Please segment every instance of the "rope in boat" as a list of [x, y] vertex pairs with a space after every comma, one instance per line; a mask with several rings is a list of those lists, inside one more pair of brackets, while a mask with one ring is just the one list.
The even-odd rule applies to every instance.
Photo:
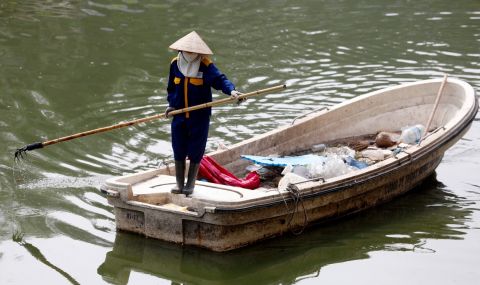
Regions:
[[[304, 201], [300, 192], [299, 191], [298, 187], [293, 184], [289, 184], [286, 189], [292, 198], [293, 200], [293, 209], [291, 210], [289, 209], [285, 200], [284, 198], [284, 201], [288, 211], [292, 213], [291, 214], [287, 223], [287, 227], [290, 231], [291, 233], [295, 235], [299, 235], [303, 233], [308, 224], [308, 217], [304, 203]], [[300, 205], [302, 207], [304, 216], [303, 220], [303, 224], [302, 224], [300, 229], [299, 230], [295, 230], [291, 225], [292, 222], [297, 213], [300, 212], [299, 209]]]

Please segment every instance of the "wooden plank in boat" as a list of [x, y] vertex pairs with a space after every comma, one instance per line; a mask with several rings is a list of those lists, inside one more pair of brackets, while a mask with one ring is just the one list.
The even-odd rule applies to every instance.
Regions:
[[[194, 192], [194, 193], [188, 197], [199, 199], [218, 202], [235, 202], [263, 197], [269, 195], [265, 189], [261, 189], [252, 190], [236, 187], [201, 181], [197, 181]], [[140, 182], [132, 185], [132, 196], [147, 195], [151, 195], [163, 193], [170, 193], [170, 190], [176, 185], [176, 180], [174, 176], [164, 175], [157, 175], [155, 178]]]

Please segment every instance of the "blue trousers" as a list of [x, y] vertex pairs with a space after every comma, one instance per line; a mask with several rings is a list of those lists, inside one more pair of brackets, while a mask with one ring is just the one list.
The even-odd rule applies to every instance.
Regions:
[[202, 116], [191, 116], [189, 119], [178, 115], [173, 118], [171, 125], [172, 143], [175, 160], [184, 160], [188, 157], [192, 163], [200, 163], [205, 151], [209, 128], [210, 119], [210, 115]]

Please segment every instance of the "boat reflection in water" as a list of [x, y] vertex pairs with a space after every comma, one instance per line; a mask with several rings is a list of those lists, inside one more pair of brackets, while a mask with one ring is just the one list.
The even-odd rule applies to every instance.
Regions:
[[269, 284], [274, 283], [291, 284], [305, 278], [315, 278], [326, 265], [348, 261], [368, 258], [372, 251], [410, 251], [435, 252], [435, 250], [424, 247], [426, 239], [462, 239], [464, 233], [458, 230], [459, 226], [463, 226], [471, 213], [459, 197], [444, 188], [443, 184], [432, 175], [414, 191], [389, 203], [340, 220], [308, 229], [300, 236], [290, 237], [268, 240], [254, 246], [229, 252], [218, 253], [193, 247], [183, 247], [154, 239], [149, 239], [133, 234], [117, 232], [113, 250], [107, 253], [104, 263], [98, 268], [98, 272], [106, 281], [118, 284], [128, 284], [131, 272], [140, 272], [181, 283], [212, 284]]

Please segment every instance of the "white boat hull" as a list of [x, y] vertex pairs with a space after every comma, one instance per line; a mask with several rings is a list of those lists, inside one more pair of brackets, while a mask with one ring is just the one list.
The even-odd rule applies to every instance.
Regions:
[[[412, 146], [395, 156], [361, 170], [325, 180], [311, 181], [293, 186], [296, 197], [291, 192], [265, 189], [251, 190], [202, 182], [198, 183], [193, 196], [173, 195], [169, 191], [175, 182], [171, 166], [108, 180], [103, 187], [115, 209], [116, 223], [118, 229], [181, 244], [204, 247], [216, 251], [226, 251], [302, 228], [311, 224], [342, 217], [388, 201], [412, 189], [435, 171], [446, 150], [462, 137], [469, 127], [478, 109], [478, 103], [472, 87], [465, 82], [455, 79], [449, 79], [432, 125], [433, 132], [419, 145]], [[398, 130], [403, 127], [420, 123], [425, 124], [431, 111], [441, 80], [434, 79], [401, 85], [363, 95], [327, 110], [312, 114], [298, 121], [293, 125], [280, 128], [232, 146], [227, 150], [214, 152], [209, 155], [235, 173], [241, 173], [249, 162], [239, 159], [242, 154], [267, 155], [274, 154], [285, 155], [309, 149], [312, 145], [389, 130]]]

